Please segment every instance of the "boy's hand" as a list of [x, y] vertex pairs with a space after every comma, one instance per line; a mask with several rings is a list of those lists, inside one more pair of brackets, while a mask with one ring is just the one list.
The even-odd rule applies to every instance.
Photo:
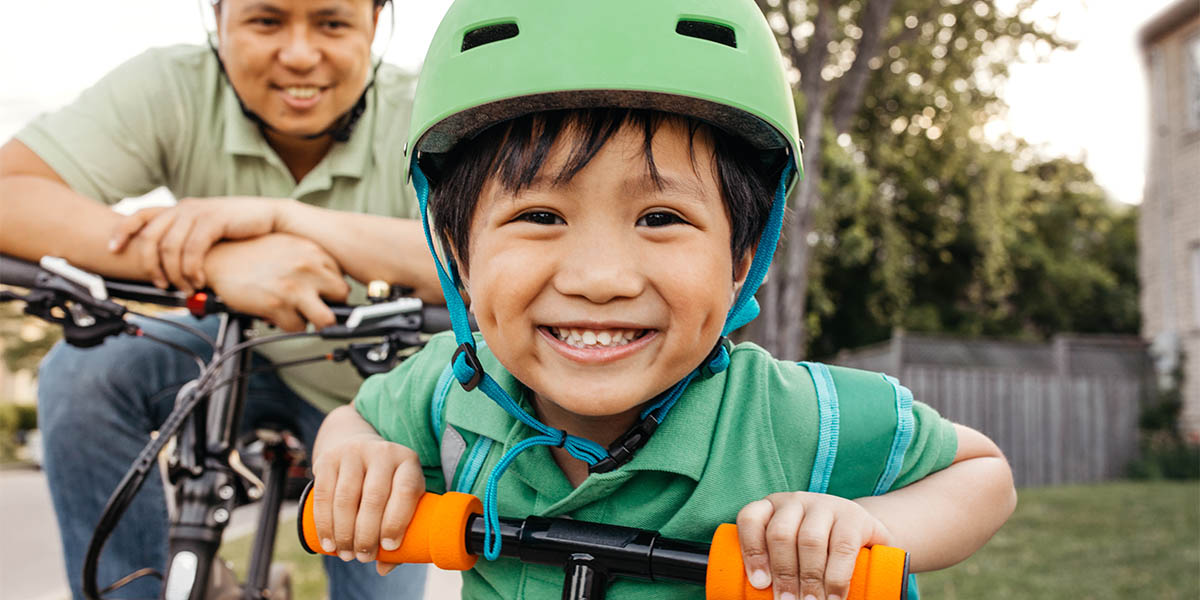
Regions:
[[[416, 453], [409, 448], [384, 440], [377, 435], [362, 434], [347, 437], [337, 445], [320, 452], [313, 465], [314, 481], [314, 523], [323, 551], [334, 552], [344, 561], [355, 559], [365, 563], [376, 560], [377, 548], [381, 545], [386, 551], [398, 548], [420, 497], [425, 491], [423, 474]], [[384, 576], [395, 567], [394, 563], [378, 562], [377, 571]]]
[[739, 539], [749, 580], [754, 587], [761, 589], [773, 584], [775, 598], [779, 600], [842, 600], [847, 596], [857, 554], [862, 547], [878, 544], [889, 545], [891, 536], [886, 527], [856, 502], [835, 496], [805, 492], [775, 493], [745, 506], [737, 516]]

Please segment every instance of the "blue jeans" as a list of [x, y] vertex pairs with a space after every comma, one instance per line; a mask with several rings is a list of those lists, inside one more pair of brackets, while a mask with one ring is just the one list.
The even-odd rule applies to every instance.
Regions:
[[[45, 447], [44, 466], [57, 517], [73, 597], [82, 599], [81, 577], [83, 561], [93, 530], [111, 493], [155, 430], [171, 411], [177, 390], [199, 373], [191, 356], [141, 337], [120, 336], [107, 339], [103, 345], [84, 350], [59, 342], [41, 364], [38, 387], [39, 426]], [[165, 573], [167, 554], [167, 515], [163, 487], [159, 475], [152, 472], [106, 543], [100, 560], [98, 583], [101, 588], [138, 569], [149, 566]], [[243, 431], [263, 422], [286, 424], [310, 449], [324, 414], [291, 391], [272, 371], [250, 376], [242, 424]], [[385, 577], [378, 576], [373, 565], [325, 557], [330, 599], [379, 599], [420, 600], [425, 580], [425, 565], [402, 565]], [[212, 350], [195, 336], [159, 323], [137, 319], [145, 331], [191, 349], [208, 360]], [[154, 578], [142, 578], [105, 597], [112, 598], [158, 598], [162, 583]], [[218, 326], [216, 317], [199, 321], [183, 314], [171, 318], [199, 328], [215, 338]]]

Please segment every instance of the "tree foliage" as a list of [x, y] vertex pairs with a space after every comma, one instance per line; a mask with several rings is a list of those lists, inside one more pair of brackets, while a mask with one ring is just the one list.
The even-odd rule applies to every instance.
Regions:
[[894, 328], [979, 335], [1041, 337], [1057, 331], [1132, 332], [1138, 328], [1134, 241], [1136, 212], [1112, 208], [1086, 168], [1067, 159], [1041, 160], [1021, 140], [984, 135], [987, 123], [1002, 116], [1006, 108], [997, 94], [1013, 60], [1035, 60], [1069, 44], [1054, 34], [1055, 18], [1036, 11], [1052, 1], [952, 0], [809, 0], [759, 1], [796, 73], [809, 186], [799, 186], [774, 275], [760, 296], [765, 318], [751, 336], [784, 357], [799, 358], [807, 350], [816, 356], [887, 338]]

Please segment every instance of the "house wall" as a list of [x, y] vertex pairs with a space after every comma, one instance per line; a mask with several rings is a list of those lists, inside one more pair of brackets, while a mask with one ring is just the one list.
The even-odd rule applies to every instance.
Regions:
[[1200, 441], [1200, 65], [1196, 65], [1200, 52], [1200, 16], [1193, 10], [1176, 23], [1156, 25], [1152, 36], [1142, 40], [1150, 93], [1150, 143], [1145, 193], [1139, 223], [1139, 265], [1144, 336], [1151, 344], [1161, 376], [1170, 373], [1181, 350], [1184, 370], [1182, 426], [1191, 439]]

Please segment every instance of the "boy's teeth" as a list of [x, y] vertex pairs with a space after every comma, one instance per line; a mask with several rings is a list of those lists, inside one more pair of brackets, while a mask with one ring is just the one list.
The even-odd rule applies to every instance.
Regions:
[[285, 88], [285, 92], [294, 97], [304, 99], [310, 98], [318, 94], [319, 88], [315, 87], [297, 87], [291, 86]]
[[624, 345], [638, 337], [639, 330], [617, 329], [599, 330], [551, 327], [551, 331], [557, 338], [571, 346], [579, 348], [594, 347], [610, 347]]

